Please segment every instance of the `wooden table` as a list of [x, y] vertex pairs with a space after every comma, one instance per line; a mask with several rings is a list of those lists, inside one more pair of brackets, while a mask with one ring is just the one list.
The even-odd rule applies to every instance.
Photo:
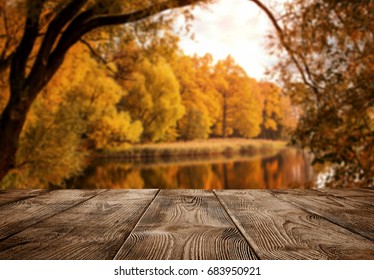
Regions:
[[367, 189], [325, 190], [218, 190], [70, 190], [20, 190], [0, 191], [0, 259], [174, 259], [374, 259], [374, 190]]

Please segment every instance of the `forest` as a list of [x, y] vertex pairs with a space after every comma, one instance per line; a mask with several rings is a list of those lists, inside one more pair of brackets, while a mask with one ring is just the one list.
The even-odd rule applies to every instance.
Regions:
[[214, 1], [129, 1], [126, 5], [120, 1], [14, 0], [0, 0], [0, 188], [27, 186], [41, 187], [60, 184], [64, 180], [80, 173], [91, 156], [99, 151], [116, 152], [141, 143], [166, 143], [215, 138], [282, 139], [309, 150], [313, 154], [315, 163], [332, 165], [336, 168], [333, 183], [343, 185], [352, 184], [369, 186], [373, 184], [374, 162], [373, 144], [374, 140], [374, 87], [373, 16], [370, 12], [374, 7], [373, 2], [298, 0], [285, 6], [285, 15], [279, 19], [260, 1], [254, 1], [253, 7], [265, 12], [274, 26], [275, 34], [269, 34], [269, 53], [278, 57], [278, 62], [271, 71], [277, 80], [259, 81], [250, 77], [232, 56], [216, 61], [212, 54], [188, 56], [178, 46], [179, 37], [173, 21], [183, 16], [185, 23], [183, 31], [188, 34], [193, 15], [190, 10], [196, 5], [207, 5]]

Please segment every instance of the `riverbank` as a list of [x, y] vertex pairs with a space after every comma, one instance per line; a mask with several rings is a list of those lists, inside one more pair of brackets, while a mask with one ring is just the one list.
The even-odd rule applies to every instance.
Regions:
[[127, 149], [119, 151], [103, 151], [96, 154], [96, 158], [109, 158], [130, 159], [134, 161], [143, 161], [161, 159], [178, 159], [202, 157], [206, 158], [219, 156], [230, 157], [241, 155], [254, 155], [260, 153], [268, 153], [281, 150], [281, 149], [285, 148], [287, 143], [284, 141], [279, 141], [244, 139], [235, 138], [231, 139], [217, 139], [201, 140], [167, 143], [135, 145]]

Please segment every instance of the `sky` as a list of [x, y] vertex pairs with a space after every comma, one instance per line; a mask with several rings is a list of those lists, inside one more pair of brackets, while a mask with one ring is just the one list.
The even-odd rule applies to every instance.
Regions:
[[[204, 9], [196, 8], [193, 12], [195, 19], [192, 23], [192, 31], [195, 37], [194, 41], [186, 36], [181, 36], [180, 46], [186, 54], [190, 55], [197, 54], [201, 56], [208, 52], [212, 54], [215, 60], [225, 59], [230, 53], [234, 58], [236, 62], [244, 68], [249, 76], [259, 80], [267, 78], [264, 74], [265, 70], [277, 61], [266, 52], [266, 34], [274, 31], [270, 21], [264, 13], [252, 2], [245, 0], [218, 0], [216, 4], [213, 4]], [[273, 9], [281, 10], [281, 3], [286, 0], [264, 0], [263, 2]]]

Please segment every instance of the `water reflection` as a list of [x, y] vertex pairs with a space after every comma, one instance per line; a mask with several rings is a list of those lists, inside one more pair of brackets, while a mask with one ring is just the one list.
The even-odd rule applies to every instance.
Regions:
[[310, 158], [307, 153], [297, 149], [287, 149], [275, 155], [269, 156], [259, 156], [235, 159], [224, 159], [204, 161], [194, 161], [178, 163], [128, 163], [116, 161], [108, 161], [96, 163], [90, 166], [81, 177], [69, 180], [67, 187], [72, 188], [110, 188], [117, 189], [138, 188], [177, 188], [222, 189], [277, 188], [298, 188], [307, 186], [305, 184], [312, 181], [314, 177], [313, 171], [310, 165]]

